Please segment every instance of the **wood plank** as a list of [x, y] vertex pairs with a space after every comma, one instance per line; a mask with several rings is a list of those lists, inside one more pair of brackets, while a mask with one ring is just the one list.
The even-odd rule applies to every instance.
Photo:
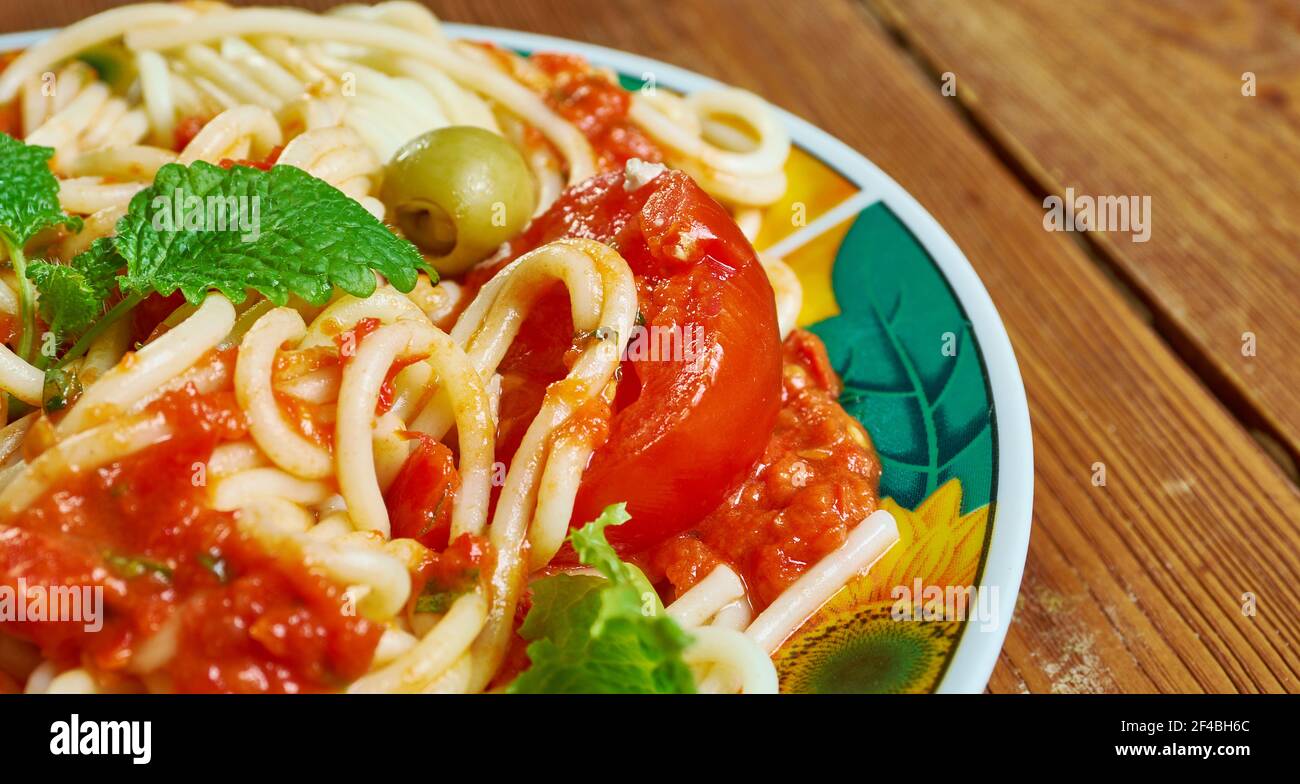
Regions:
[[[432, 4], [446, 18], [562, 35], [646, 54], [744, 86], [809, 119], [868, 155], [912, 192], [948, 229], [982, 276], [1004, 316], [1024, 373], [1035, 431], [1036, 481], [1035, 528], [1022, 598], [991, 691], [1298, 691], [1300, 675], [1300, 495], [1229, 414], [1141, 319], [1069, 235], [1042, 231], [1040, 199], [1023, 187], [863, 8], [850, 0], [798, 3], [763, 0], [700, 2], [480, 2], [449, 0]], [[65, 21], [90, 3], [53, 0], [40, 8], [44, 20]], [[1259, 616], [1243, 617], [1238, 604], [1244, 590], [1259, 596]], [[1107, 485], [1092, 486], [1092, 465], [1099, 460], [1107, 465]]]
[[[1124, 0], [1078, 3], [1031, 0], [974, 3], [957, 0], [867, 0], [932, 70], [955, 74], [958, 100], [1046, 194], [1149, 195], [1152, 215], [1150, 241], [1136, 242], [1129, 233], [1091, 232], [1089, 238], [1152, 307], [1159, 328], [1243, 419], [1279, 437], [1292, 456], [1300, 455], [1300, 365], [1292, 353], [1300, 318], [1300, 226], [1295, 205], [1300, 196], [1300, 10], [1294, 2], [1131, 2]], [[1254, 73], [1256, 95], [1243, 96], [1245, 72]], [[1256, 356], [1243, 353], [1244, 334], [1255, 334]]]

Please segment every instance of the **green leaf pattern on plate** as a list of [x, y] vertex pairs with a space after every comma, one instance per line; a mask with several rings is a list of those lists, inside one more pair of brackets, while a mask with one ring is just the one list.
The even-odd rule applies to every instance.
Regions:
[[952, 476], [960, 479], [963, 490], [963, 513], [989, 503], [992, 483], [993, 443], [992, 411], [978, 349], [969, 322], [936, 265], [906, 227], [880, 202], [859, 213], [839, 249], [832, 273], [833, 290], [842, 313], [810, 327], [826, 342], [830, 358], [846, 385], [840, 403], [870, 432], [882, 462], [881, 496], [891, 496], [906, 508], [914, 508]]

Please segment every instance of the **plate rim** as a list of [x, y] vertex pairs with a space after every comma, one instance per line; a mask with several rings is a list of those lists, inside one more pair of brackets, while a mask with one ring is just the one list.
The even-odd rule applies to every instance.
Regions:
[[[936, 693], [979, 693], [985, 689], [1000, 654], [1013, 616], [1024, 571], [1032, 526], [1033, 472], [1033, 447], [1027, 399], [1019, 367], [1007, 330], [984, 284], [958, 245], [920, 202], [864, 154], [806, 120], [771, 103], [789, 129], [792, 141], [864, 190], [875, 194], [913, 234], [947, 281], [968, 316], [978, 342], [991, 389], [998, 450], [996, 465], [996, 496], [991, 505], [990, 537], [978, 588], [996, 587], [999, 611], [995, 625], [985, 631], [976, 621], [968, 621]], [[664, 87], [691, 90], [728, 86], [720, 81], [653, 58], [603, 46], [560, 37], [496, 27], [444, 22], [441, 27], [452, 37], [477, 39], [516, 49], [569, 51], [624, 73], [651, 73]], [[0, 34], [0, 51], [29, 46], [58, 31], [56, 27], [39, 30]]]

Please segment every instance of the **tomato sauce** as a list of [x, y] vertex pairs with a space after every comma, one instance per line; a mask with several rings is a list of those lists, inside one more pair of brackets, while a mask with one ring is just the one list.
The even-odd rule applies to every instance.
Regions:
[[89, 666], [109, 680], [134, 675], [133, 658], [160, 633], [175, 635], [174, 654], [145, 677], [149, 688], [189, 692], [304, 692], [333, 690], [366, 672], [382, 629], [349, 611], [342, 588], [290, 556], [268, 552], [240, 531], [233, 514], [212, 510], [205, 501], [205, 464], [217, 444], [246, 437], [247, 424], [230, 391], [203, 395], [191, 385], [160, 398], [150, 409], [165, 415], [175, 434], [167, 441], [63, 483], [0, 528], [0, 578], [15, 588], [20, 577], [29, 586], [97, 586], [104, 590], [103, 628], [95, 633], [78, 621], [3, 623], [4, 632], [34, 642], [48, 658], [64, 666]]
[[552, 80], [551, 88], [543, 94], [551, 108], [575, 125], [587, 138], [597, 156], [599, 169], [604, 172], [622, 169], [629, 159], [636, 158], [649, 162], [659, 163], [664, 161], [663, 152], [649, 137], [628, 119], [632, 94], [593, 69], [584, 58], [567, 54], [537, 53], [528, 59]]
[[13, 341], [19, 332], [17, 318], [13, 315], [5, 313], [0, 315], [0, 343], [8, 344]]
[[159, 327], [175, 310], [185, 304], [186, 300], [179, 290], [165, 297], [157, 293], [153, 293], [144, 298], [130, 313], [131, 322], [131, 338], [134, 343], [148, 342], [150, 338], [157, 337]]
[[453, 506], [461, 485], [460, 477], [455, 467], [455, 457], [451, 449], [427, 434], [413, 433], [410, 437], [416, 442], [409, 456], [385, 495], [385, 502], [390, 515], [393, 538], [413, 538], [433, 550], [445, 550], [448, 546]]
[[[359, 320], [352, 329], [346, 330], [335, 337], [335, 342], [339, 349], [339, 361], [341, 369], [345, 369], [351, 362], [364, 339], [384, 325], [378, 318], [368, 317]], [[376, 415], [381, 415], [390, 410], [395, 400], [394, 379], [399, 372], [408, 366], [422, 360], [417, 357], [398, 358], [391, 364], [381, 385], [376, 406]]]
[[304, 400], [279, 391], [285, 384], [303, 375], [327, 368], [337, 367], [340, 362], [339, 352], [326, 346], [290, 352], [281, 351], [276, 354], [272, 367], [273, 396], [286, 419], [307, 439], [327, 450], [333, 450], [334, 411], [336, 406], [330, 404], [320, 404]]
[[748, 474], [732, 488], [721, 505], [691, 529], [658, 546], [649, 554], [648, 565], [652, 579], [667, 581], [679, 596], [721, 563], [728, 563], [745, 580], [756, 611], [768, 605], [816, 562], [843, 544], [850, 529], [877, 509], [880, 464], [863, 429], [838, 405], [839, 383], [820, 340], [809, 332], [795, 331], [783, 345], [784, 368], [781, 407], [776, 424], [763, 455]]
[[[462, 534], [445, 547], [444, 551], [427, 550], [420, 565], [416, 567], [413, 576], [412, 607], [415, 611], [444, 612], [455, 598], [469, 592], [486, 583], [491, 570], [485, 568], [491, 558], [491, 547], [486, 538], [470, 534]], [[435, 600], [436, 607], [421, 609], [421, 598]]]
[[594, 449], [604, 445], [608, 439], [611, 414], [610, 408], [603, 398], [598, 396], [589, 399], [580, 405], [569, 418], [555, 429], [551, 435], [551, 441], [569, 440], [587, 445]]
[[269, 171], [277, 162], [283, 150], [283, 146], [275, 146], [265, 157], [259, 160], [222, 158], [218, 165], [222, 168], [228, 169], [234, 166], [243, 166], [255, 168], [264, 171]]
[[210, 118], [192, 115], [185, 117], [178, 121], [173, 130], [173, 142], [172, 149], [176, 152], [182, 152], [193, 140], [208, 122]]
[[[307, 401], [278, 390], [286, 384], [299, 376], [335, 366], [341, 371], [351, 362], [364, 339], [383, 325], [379, 319], [369, 317], [361, 319], [351, 328], [334, 335], [335, 350], [325, 346], [291, 352], [278, 352], [273, 365], [274, 398], [286, 419], [306, 438], [328, 450], [333, 450], [334, 418], [336, 407], [333, 402], [323, 404]], [[375, 410], [376, 416], [381, 416], [391, 409], [396, 399], [395, 378], [400, 371], [420, 358], [402, 358], [391, 365], [380, 388]]]

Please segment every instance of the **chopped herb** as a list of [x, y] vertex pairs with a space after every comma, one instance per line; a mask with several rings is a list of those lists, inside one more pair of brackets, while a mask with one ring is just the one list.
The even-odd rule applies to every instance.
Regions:
[[455, 599], [465, 592], [442, 591], [434, 594], [423, 594], [416, 600], [415, 612], [420, 613], [444, 614], [449, 610]]
[[612, 338], [617, 339], [618, 331], [611, 327], [606, 326], [602, 326], [592, 330], [578, 330], [574, 332], [573, 341], [576, 344], [584, 344], [592, 340], [601, 341], [605, 341]]
[[62, 410], [77, 400], [83, 392], [83, 387], [76, 372], [55, 368], [51, 368], [45, 372], [45, 377], [42, 395], [42, 408], [48, 414]]
[[228, 563], [221, 554], [219, 550], [213, 550], [200, 553], [197, 559], [199, 564], [216, 576], [220, 583], [224, 584], [228, 583], [231, 578], [230, 568]]
[[128, 556], [107, 552], [104, 556], [106, 562], [111, 570], [121, 577], [129, 579], [150, 575], [164, 582], [170, 582], [172, 575], [172, 569], [165, 564], [149, 560], [142, 557]]
[[415, 612], [441, 614], [447, 612], [456, 599], [473, 589], [479, 578], [479, 569], [471, 569], [463, 571], [453, 586], [436, 580], [430, 580], [424, 587], [415, 604]]
[[136, 75], [133, 58], [130, 52], [120, 44], [105, 44], [78, 54], [76, 58], [94, 69], [99, 79], [115, 89], [127, 89]]

